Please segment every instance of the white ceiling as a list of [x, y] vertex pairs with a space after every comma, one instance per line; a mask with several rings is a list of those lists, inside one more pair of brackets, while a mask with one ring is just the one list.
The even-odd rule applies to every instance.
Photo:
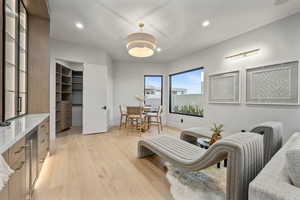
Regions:
[[[62, 40], [99, 47], [107, 52], [116, 60], [131, 60], [153, 62], [166, 62], [194, 52], [262, 26], [300, 11], [300, 0], [277, 0], [280, 5], [275, 5], [273, 0], [49, 0], [51, 21], [51, 37]], [[144, 31], [152, 34], [158, 39], [158, 45], [163, 51], [150, 58], [142, 59], [131, 58], [127, 53], [126, 48], [126, 38], [128, 34], [138, 30], [137, 25], [141, 22], [145, 23]], [[206, 28], [201, 27], [202, 22], [207, 19], [211, 21], [211, 25]], [[82, 22], [86, 28], [79, 30], [75, 27], [75, 22]]]

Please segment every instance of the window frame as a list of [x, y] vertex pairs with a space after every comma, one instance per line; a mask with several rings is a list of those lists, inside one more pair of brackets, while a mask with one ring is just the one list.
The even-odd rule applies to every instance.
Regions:
[[163, 75], [144, 75], [144, 104], [146, 104], [146, 98], [145, 100], [146, 93], [145, 91], [146, 87], [146, 77], [160, 77], [161, 79], [161, 107], [163, 104], [163, 81], [164, 81], [163, 79]]
[[[19, 111], [20, 105], [22, 108], [22, 100], [20, 104], [20, 47], [20, 33], [22, 32], [18, 31], [18, 43], [19, 47], [18, 56], [18, 76], [17, 74], [18, 81], [18, 85], [17, 106], [17, 116], [14, 118], [18, 118], [24, 116], [28, 114], [28, 90], [28, 83], [29, 73], [28, 69], [29, 55], [29, 13], [25, 4], [23, 0], [19, 0], [19, 5], [18, 9], [19, 14], [21, 11], [21, 7], [22, 5], [24, 9], [26, 14], [26, 57], [26, 61], [25, 66], [26, 70], [25, 79], [26, 88], [25, 99], [26, 103], [25, 104], [25, 110], [24, 114], [20, 114], [21, 111]], [[19, 17], [19, 21], [18, 25], [19, 31], [20, 29], [21, 24], [20, 21], [20, 15]]]
[[[29, 16], [27, 8], [24, 3], [23, 0], [15, 0], [17, 4], [16, 7], [17, 5], [18, 16], [16, 22], [17, 24], [15, 25], [17, 29], [16, 37], [15, 42], [16, 49], [15, 51], [16, 55], [15, 78], [16, 90], [15, 109], [15, 116], [10, 118], [6, 118], [5, 111], [6, 113], [6, 106], [5, 108], [6, 98], [5, 90], [6, 84], [5, 78], [6, 72], [6, 51], [5, 47], [6, 37], [5, 31], [6, 33], [6, 17], [7, 17], [4, 11], [2, 10], [1, 16], [3, 17], [3, 21], [2, 22], [3, 26], [2, 39], [2, 44], [4, 49], [1, 56], [2, 56], [1, 71], [2, 74], [1, 79], [2, 85], [0, 94], [2, 95], [1, 98], [2, 106], [0, 110], [1, 111], [0, 116], [0, 120], [1, 122], [10, 121], [18, 118], [28, 114], [28, 61], [29, 55], [28, 51], [29, 43]], [[20, 84], [19, 86], [20, 80], [20, 32], [21, 34], [20, 27], [20, 15], [21, 6], [23, 6], [25, 11], [27, 20], [26, 25], [26, 61], [25, 65], [26, 69], [26, 77], [25, 75], [26, 81], [25, 79], [26, 85], [26, 97], [25, 112], [24, 114], [20, 114], [19, 107], [20, 109], [20, 91]], [[5, 9], [6, 4], [5, 6], [6, 1], [3, 0], [3, 8]]]
[[195, 71], [199, 70], [203, 70], [206, 68], [202, 67], [197, 67], [199, 68], [195, 68], [188, 70], [179, 72], [171, 74], [169, 74], [169, 113], [172, 114], [176, 114], [180, 115], [189, 116], [195, 117], [204, 118], [204, 115], [200, 116], [201, 115], [198, 115], [183, 113], [173, 112], [172, 109], [172, 99], [171, 101], [172, 97], [172, 77], [178, 75], [186, 73]]

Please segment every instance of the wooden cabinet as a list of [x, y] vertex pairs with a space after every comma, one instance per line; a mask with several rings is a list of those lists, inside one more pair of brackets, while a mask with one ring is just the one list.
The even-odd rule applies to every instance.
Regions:
[[8, 151], [3, 154], [4, 159], [5, 159], [8, 164], [15, 172], [11, 175], [7, 185], [5, 187], [0, 193], [0, 199], [3, 200], [25, 200], [26, 194], [26, 176], [25, 155], [25, 138], [23, 138], [9, 149]]
[[62, 101], [61, 103], [61, 107], [60, 111], [61, 115], [60, 116], [61, 130], [64, 130], [70, 128], [72, 125], [72, 102], [70, 101]]
[[7, 195], [9, 194], [8, 191], [8, 185], [6, 185], [2, 191], [0, 193], [0, 199], [3, 200], [9, 200], [9, 196]]
[[[48, 14], [47, 9], [48, 7], [45, 0], [27, 0], [23, 1], [28, 5], [29, 18], [28, 19], [28, 30], [29, 28], [28, 37], [28, 78], [28, 113], [32, 114], [45, 113], [50, 113], [50, 74], [49, 43], [49, 39], [50, 23], [49, 18], [44, 17], [44, 14]], [[44, 13], [41, 18], [40, 12]], [[38, 6], [42, 6], [43, 10]]]
[[26, 174], [25, 159], [24, 162], [20, 162], [20, 165], [15, 168], [14, 167], [15, 173], [10, 177], [8, 187], [9, 196], [9, 200], [24, 200], [26, 196]]
[[[25, 137], [12, 146], [7, 152], [3, 154], [4, 159], [6, 160], [8, 164], [15, 172], [11, 176], [6, 186], [0, 193], [0, 200], [20, 200], [31, 199], [28, 198], [31, 194], [29, 183], [31, 183], [31, 180], [29, 180], [29, 172], [31, 175], [33, 170], [36, 170], [32, 167], [33, 162], [28, 162], [29, 157], [31, 157], [27, 155], [32, 155], [32, 153], [28, 153], [28, 151], [33, 152], [33, 149], [30, 150], [28, 142], [28, 134], [27, 137], [27, 143]], [[38, 151], [38, 166], [37, 164], [38, 169], [38, 173], [39, 173], [43, 165], [47, 155], [49, 151], [49, 118], [46, 118], [38, 127], [37, 143]]]
[[[1, 192], [0, 190], [0, 200], [9, 200], [9, 195], [8, 197], [9, 191], [8, 190], [8, 186], [7, 184]], [[7, 162], [8, 162], [8, 152], [7, 152], [2, 155]]]
[[7, 161], [10, 167], [15, 171], [11, 176], [6, 187], [7, 187], [5, 192], [9, 193], [8, 194], [8, 200], [24, 200], [26, 196], [26, 177], [25, 156], [25, 138], [23, 138], [9, 149], [7, 155]]
[[39, 173], [43, 165], [49, 150], [49, 119], [46, 119], [45, 121], [41, 123], [38, 129], [38, 155], [39, 165], [38, 163]]
[[[0, 67], [0, 73], [4, 75], [0, 79], [0, 92], [1, 96], [0, 104], [4, 106], [0, 108], [0, 120], [3, 121], [17, 117], [26, 114], [49, 113], [49, 91], [50, 87], [49, 82], [50, 65], [49, 52], [49, 39], [50, 21], [48, 11], [47, 1], [43, 0], [1, 0], [0, 19], [1, 30], [0, 45], [1, 43], [0, 58], [1, 62]], [[27, 174], [31, 168], [27, 161], [30, 156], [26, 155], [29, 148], [25, 147], [25, 137], [7, 151], [5, 155], [7, 162], [15, 172], [10, 178], [8, 183], [4, 190], [0, 191], [0, 200], [25, 200], [26, 196], [27, 183], [29, 175]]]
[[72, 125], [72, 70], [66, 67], [62, 64], [60, 63], [56, 63], [56, 128], [57, 132], [60, 132], [71, 127]]
[[9, 150], [8, 156], [9, 160], [8, 161], [9, 165], [13, 168], [17, 168], [22, 164], [19, 162], [25, 162], [25, 138], [22, 138], [21, 140], [12, 147]]

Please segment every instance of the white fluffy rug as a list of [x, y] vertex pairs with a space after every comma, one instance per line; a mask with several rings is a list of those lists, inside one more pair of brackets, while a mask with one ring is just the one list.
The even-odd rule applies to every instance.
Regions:
[[167, 174], [167, 178], [170, 184], [171, 193], [175, 200], [225, 200], [226, 182], [226, 168], [219, 169], [215, 166], [209, 168], [198, 172], [187, 172], [181, 169], [174, 168], [168, 164], [167, 166], [168, 170]]

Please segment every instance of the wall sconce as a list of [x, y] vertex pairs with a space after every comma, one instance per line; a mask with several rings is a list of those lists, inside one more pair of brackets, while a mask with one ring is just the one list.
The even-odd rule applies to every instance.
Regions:
[[242, 58], [247, 57], [253, 55], [259, 52], [260, 51], [259, 47], [258, 49], [256, 49], [244, 52], [229, 56], [228, 56], [224, 58], [229, 59]]

